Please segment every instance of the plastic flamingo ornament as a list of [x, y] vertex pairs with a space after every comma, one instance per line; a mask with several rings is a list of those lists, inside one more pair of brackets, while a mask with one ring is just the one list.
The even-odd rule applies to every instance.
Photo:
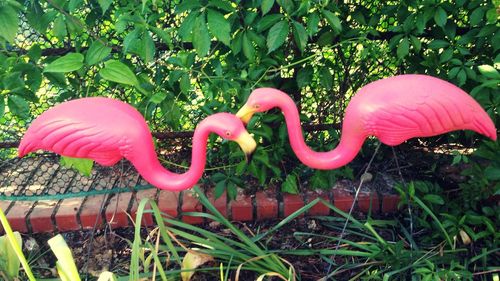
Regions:
[[382, 143], [392, 146], [396, 146], [411, 138], [418, 137], [428, 137], [446, 133], [455, 130], [471, 130], [486, 136], [493, 140], [497, 139], [496, 127], [488, 115], [473, 98], [461, 89], [446, 81], [426, 75], [401, 75], [379, 80], [368, 84], [360, 89], [347, 106], [342, 127], [340, 143], [336, 148], [328, 152], [315, 152], [306, 145], [303, 138], [298, 111], [292, 99], [286, 94], [278, 90], [270, 88], [261, 88], [253, 91], [245, 104], [236, 115], [247, 124], [255, 112], [262, 112], [277, 107], [283, 112], [287, 126], [291, 146], [300, 161], [311, 168], [320, 169], [335, 169], [345, 165], [354, 159], [368, 136], [376, 136]]
[[64, 156], [80, 158], [89, 158], [104, 166], [110, 166], [115, 164], [124, 157], [132, 163], [142, 177], [153, 185], [161, 189], [176, 191], [187, 189], [195, 185], [202, 176], [206, 160], [206, 145], [210, 133], [215, 133], [224, 138], [238, 143], [246, 155], [250, 155], [256, 147], [256, 143], [247, 131], [240, 119], [230, 113], [217, 113], [206, 118], [197, 125], [193, 136], [192, 157], [191, 166], [188, 171], [182, 174], [176, 174], [165, 169], [160, 163], [155, 152], [153, 139], [147, 124], [142, 115], [133, 107], [123, 102], [108, 98], [96, 97], [73, 100], [62, 103], [48, 110], [34, 120], [21, 141], [18, 151], [19, 157], [40, 149], [52, 151]]

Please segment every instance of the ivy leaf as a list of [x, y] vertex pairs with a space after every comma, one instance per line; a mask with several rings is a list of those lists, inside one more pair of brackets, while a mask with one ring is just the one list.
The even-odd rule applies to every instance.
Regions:
[[0, 6], [0, 36], [4, 38], [7, 42], [13, 43], [17, 33], [19, 22], [18, 14], [15, 9], [3, 2]]
[[23, 119], [25, 119], [29, 118], [29, 106], [27, 102], [22, 98], [20, 96], [14, 95], [9, 95], [8, 98], [8, 102], [7, 102], [10, 113], [11, 112], [15, 115]]
[[82, 54], [78, 53], [69, 53], [64, 56], [57, 59], [50, 63], [44, 68], [44, 72], [51, 72], [62, 73], [75, 71], [81, 68], [83, 65], [84, 56]]
[[262, 14], [263, 15], [267, 14], [271, 9], [273, 6], [275, 1], [273, 0], [263, 0], [261, 4]]
[[434, 15], [434, 19], [437, 25], [441, 27], [444, 27], [447, 21], [447, 14], [445, 10], [441, 7], [438, 7]]
[[208, 26], [212, 35], [226, 45], [226, 46], [230, 46], [230, 40], [231, 38], [230, 33], [231, 27], [229, 21], [225, 18], [223, 14], [208, 8], [207, 15]]
[[105, 63], [105, 67], [99, 71], [100, 76], [105, 79], [110, 81], [128, 85], [136, 86], [138, 85], [138, 81], [135, 75], [128, 66], [121, 62], [116, 60], [110, 60]]
[[262, 32], [268, 29], [279, 21], [283, 18], [283, 15], [279, 14], [272, 14], [264, 16], [260, 21], [259, 20], [256, 27], [257, 31], [258, 32]]
[[337, 15], [336, 16], [333, 12], [326, 10], [322, 10], [323, 14], [329, 24], [335, 31], [339, 33], [342, 31], [342, 27], [341, 22]]
[[292, 174], [288, 174], [286, 178], [281, 187], [281, 191], [284, 192], [292, 194], [298, 194], [299, 192], [299, 191], [297, 183], [297, 179], [296, 175]]
[[313, 12], [315, 13], [310, 14], [307, 20], [307, 27], [308, 35], [312, 37], [314, 35], [318, 32], [320, 18], [317, 12]]
[[293, 33], [295, 41], [300, 50], [300, 51], [304, 51], [305, 48], [307, 44], [308, 37], [307, 32], [303, 25], [295, 21], [292, 21], [293, 27]]
[[193, 33], [193, 44], [195, 48], [198, 55], [198, 56], [203, 57], [207, 55], [210, 49], [210, 37], [208, 32], [207, 25], [205, 19], [205, 14], [202, 14], [196, 18]]
[[110, 54], [112, 50], [111, 48], [106, 46], [99, 41], [94, 41], [90, 46], [86, 54], [85, 60], [88, 65], [93, 65], [101, 61], [105, 58]]
[[76, 170], [83, 175], [84, 175], [88, 177], [92, 174], [91, 173], [93, 167], [94, 161], [90, 159], [79, 158], [75, 158], [63, 156], [61, 156], [60, 160], [60, 164], [65, 167], [70, 168], [72, 168]]
[[284, 21], [280, 21], [271, 27], [268, 34], [267, 41], [268, 53], [270, 53], [280, 47], [285, 41], [288, 35], [289, 31], [289, 29], [288, 22]]
[[155, 27], [150, 27], [150, 30], [160, 38], [163, 43], [167, 44], [170, 50], [174, 49], [173, 48], [172, 38], [168, 32], [162, 29]]

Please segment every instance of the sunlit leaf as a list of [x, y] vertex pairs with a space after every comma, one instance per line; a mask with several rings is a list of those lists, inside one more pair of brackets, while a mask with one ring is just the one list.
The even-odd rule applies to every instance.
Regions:
[[198, 56], [203, 57], [207, 55], [210, 49], [210, 42], [211, 44], [210, 38], [207, 27], [207, 24], [205, 20], [205, 14], [202, 14], [196, 18], [195, 24], [193, 32], [193, 44], [195, 48], [198, 55]]
[[61, 73], [70, 72], [78, 70], [83, 66], [84, 56], [80, 53], [69, 53], [57, 59], [45, 66], [44, 71], [45, 72], [52, 72]]
[[81, 280], [79, 276], [77, 268], [72, 254], [70, 249], [66, 243], [62, 235], [59, 234], [54, 237], [48, 240], [48, 243], [52, 251], [57, 259], [57, 268], [61, 278], [64, 280], [73, 281], [77, 281]]
[[111, 81], [128, 85], [138, 85], [138, 81], [135, 75], [128, 66], [121, 62], [116, 60], [110, 60], [105, 63], [105, 67], [99, 71], [100, 76], [105, 79]]
[[264, 15], [268, 13], [270, 11], [273, 6], [275, 1], [273, 0], [263, 0], [261, 4], [262, 15]]
[[86, 54], [85, 60], [88, 65], [92, 65], [97, 63], [101, 61], [105, 58], [110, 54], [112, 50], [111, 48], [106, 46], [102, 43], [99, 41], [94, 41], [90, 46]]
[[226, 45], [229, 46], [231, 37], [230, 34], [231, 27], [229, 21], [220, 13], [212, 9], [208, 9], [207, 14], [207, 18], [208, 26], [212, 35]]
[[9, 42], [13, 43], [18, 29], [19, 24], [19, 20], [17, 11], [7, 4], [3, 2], [0, 6], [0, 37], [2, 37]]
[[90, 159], [79, 158], [75, 158], [63, 156], [61, 156], [60, 160], [60, 164], [65, 167], [69, 168], [73, 168], [79, 172], [80, 173], [88, 177], [91, 175], [92, 170], [94, 162]]
[[327, 10], [322, 10], [323, 14], [330, 26], [337, 32], [341, 32], [342, 30], [342, 26], [339, 17], [332, 12]]

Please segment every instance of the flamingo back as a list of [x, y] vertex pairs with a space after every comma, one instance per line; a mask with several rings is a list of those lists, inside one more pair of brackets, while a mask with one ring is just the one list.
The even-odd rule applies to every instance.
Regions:
[[60, 104], [48, 110], [34, 120], [22, 139], [18, 149], [18, 153], [20, 157], [39, 149], [52, 151], [64, 156], [93, 159], [101, 165], [110, 166], [118, 162], [122, 157], [133, 158], [133, 146], [149, 147], [153, 151], [153, 141], [147, 125], [141, 114], [130, 105], [114, 99], [99, 97], [93, 97], [74, 100]]
[[365, 136], [376, 136], [385, 144], [395, 146], [413, 137], [429, 137], [457, 130], [471, 130], [496, 140], [497, 136], [496, 129], [493, 122], [489, 116], [473, 98], [461, 89], [450, 83], [437, 78], [425, 75], [400, 75], [373, 82], [365, 86], [353, 97], [346, 110], [345, 122], [357, 125], [361, 127]]

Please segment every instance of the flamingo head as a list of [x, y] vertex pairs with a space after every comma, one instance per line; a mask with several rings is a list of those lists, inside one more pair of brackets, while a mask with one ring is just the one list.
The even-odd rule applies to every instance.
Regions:
[[243, 106], [235, 115], [242, 120], [246, 124], [248, 124], [254, 114], [267, 111], [275, 107], [276, 107], [290, 99], [290, 97], [285, 93], [279, 90], [272, 88], [258, 88], [253, 91], [250, 95], [247, 101]]
[[224, 139], [237, 142], [241, 148], [245, 155], [247, 162], [250, 162], [252, 154], [256, 148], [256, 143], [252, 136], [248, 132], [245, 128], [244, 124], [239, 118], [232, 114], [228, 113], [217, 113], [212, 115], [211, 115], [202, 121], [202, 123], [210, 128], [210, 131], [218, 135]]

